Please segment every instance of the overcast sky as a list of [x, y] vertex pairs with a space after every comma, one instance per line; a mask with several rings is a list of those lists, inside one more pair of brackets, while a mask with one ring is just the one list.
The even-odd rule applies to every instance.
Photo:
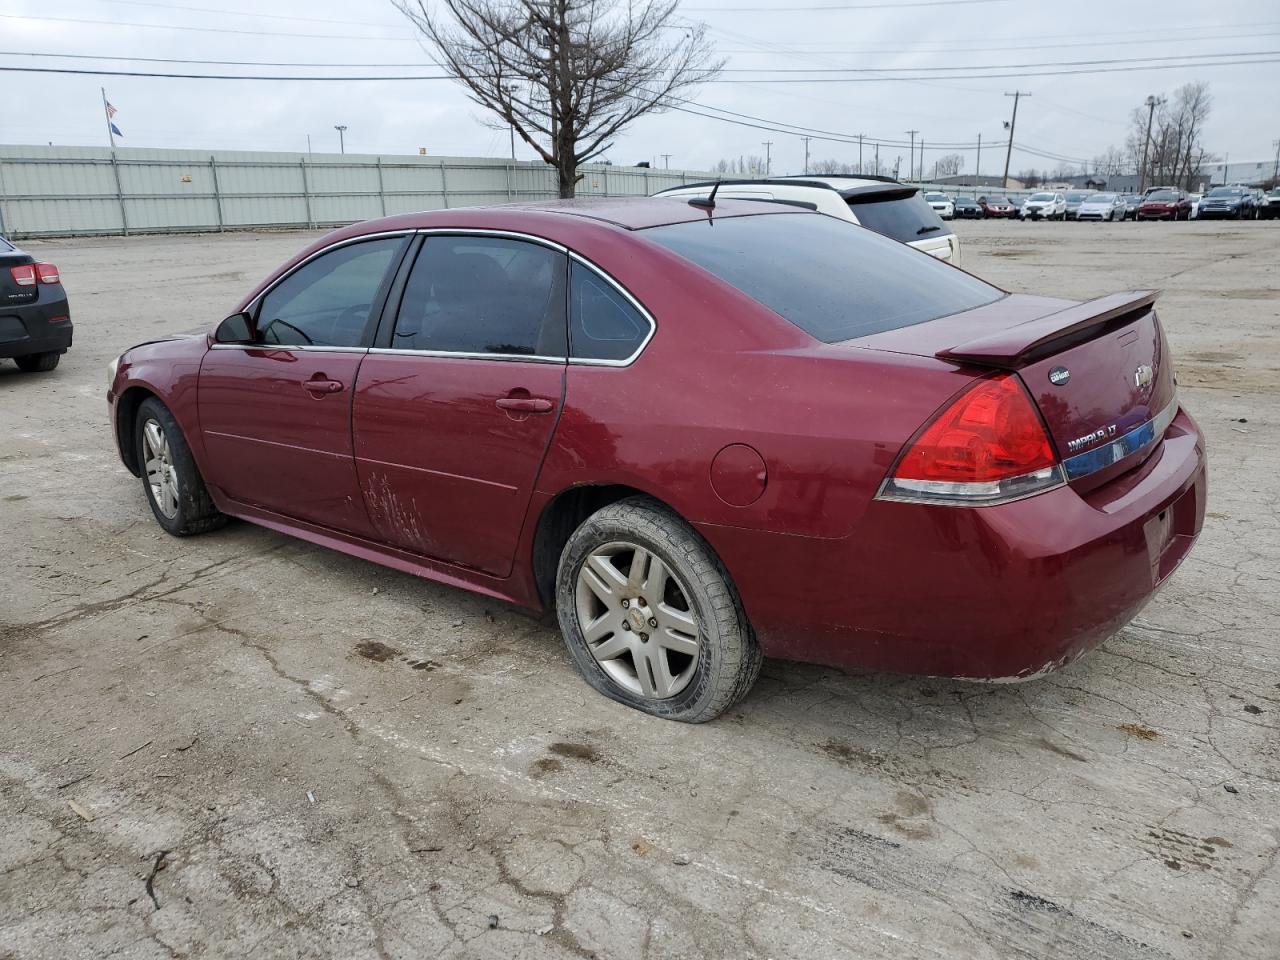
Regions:
[[[1205, 139], [1209, 150], [1237, 161], [1272, 158], [1280, 128], [1280, 9], [1275, 0], [1077, 0], [1070, 4], [1017, 0], [797, 0], [685, 0], [680, 16], [705, 22], [730, 71], [694, 95], [699, 103], [786, 124], [905, 142], [911, 128], [926, 142], [926, 165], [940, 154], [930, 143], [999, 142], [1015, 88], [1033, 94], [1019, 106], [1016, 143], [1064, 157], [1088, 158], [1123, 140], [1129, 112], [1149, 94], [1169, 93], [1188, 80], [1208, 80], [1215, 103]], [[482, 113], [450, 81], [376, 82], [229, 81], [0, 73], [0, 143], [106, 144], [99, 87], [105, 85], [118, 114], [122, 146], [292, 150], [337, 151], [335, 124], [346, 124], [347, 152], [483, 156], [507, 156], [508, 135], [484, 126]], [[410, 24], [385, 0], [63, 0], [0, 0], [0, 65], [227, 73], [435, 73]], [[670, 155], [671, 168], [706, 169], [719, 158], [764, 153], [761, 141], [772, 140], [773, 172], [801, 172], [804, 150], [799, 135], [764, 131], [675, 112], [638, 120], [607, 155], [617, 164]], [[1253, 54], [1273, 62], [1214, 66], [1202, 59], [1170, 69], [1027, 77], [1038, 70], [1080, 70], [1080, 66], [1027, 67], [1067, 61], [1113, 61], [1106, 68], [1138, 66], [1132, 58]], [[777, 80], [834, 75], [752, 71], [958, 67], [936, 79], [800, 83]], [[372, 65], [364, 68], [236, 67], [28, 57], [21, 53]], [[857, 162], [857, 146], [813, 140], [811, 158]], [[1015, 150], [1012, 169], [1054, 166], [1054, 161]], [[982, 172], [1000, 173], [1003, 150], [983, 150]], [[908, 149], [885, 146], [880, 159], [891, 163]], [[1014, 73], [1014, 77], [977, 79], [971, 73]], [[974, 170], [975, 150], [966, 149], [965, 172]], [[532, 152], [517, 143], [517, 157], [532, 160]]]

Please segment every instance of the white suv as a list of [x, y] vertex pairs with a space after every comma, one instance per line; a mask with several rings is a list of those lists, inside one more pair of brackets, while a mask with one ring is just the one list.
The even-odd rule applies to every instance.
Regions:
[[1024, 201], [1018, 218], [1025, 220], [1050, 219], [1066, 220], [1066, 199], [1062, 193], [1048, 192], [1038, 192], [1033, 194]]
[[939, 215], [941, 219], [946, 220], [954, 219], [955, 213], [955, 206], [954, 201], [943, 193], [932, 192], [924, 194], [924, 199]]
[[[905, 185], [892, 179], [868, 176], [792, 176], [750, 180], [721, 180], [716, 197], [798, 205], [834, 217], [854, 222], [883, 235], [905, 243], [945, 261], [958, 265], [960, 258], [959, 240], [924, 199], [917, 187]], [[706, 197], [718, 181], [704, 181], [660, 191], [655, 197]]]

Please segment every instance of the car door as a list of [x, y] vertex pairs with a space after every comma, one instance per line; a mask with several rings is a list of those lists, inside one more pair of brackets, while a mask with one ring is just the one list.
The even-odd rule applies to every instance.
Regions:
[[255, 333], [251, 343], [212, 345], [201, 364], [197, 403], [211, 482], [236, 501], [289, 517], [360, 536], [373, 534], [359, 489], [352, 452], [350, 424], [353, 387], [389, 285], [410, 238], [404, 234], [340, 243], [310, 258], [273, 284], [250, 308]]
[[356, 469], [369, 515], [381, 541], [400, 549], [500, 576], [508, 575], [533, 487], [562, 408], [566, 362], [566, 292], [568, 261], [564, 249], [530, 238], [476, 232], [429, 234], [422, 238], [387, 310], [375, 346], [360, 368], [354, 399], [353, 426]]

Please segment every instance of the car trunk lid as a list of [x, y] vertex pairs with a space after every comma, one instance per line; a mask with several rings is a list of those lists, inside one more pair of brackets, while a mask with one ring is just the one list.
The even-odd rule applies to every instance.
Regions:
[[21, 306], [35, 301], [38, 297], [37, 285], [19, 285], [12, 274], [12, 267], [29, 265], [35, 262], [33, 257], [19, 250], [12, 248], [5, 249], [9, 246], [0, 240], [0, 307]]
[[967, 367], [1016, 371], [1034, 398], [1071, 480], [1083, 488], [1092, 488], [1142, 463], [1153, 452], [1176, 408], [1174, 378], [1166, 341], [1154, 310], [1156, 291], [1130, 291], [1081, 303], [1013, 295], [975, 310], [860, 340], [858, 346], [931, 356]]

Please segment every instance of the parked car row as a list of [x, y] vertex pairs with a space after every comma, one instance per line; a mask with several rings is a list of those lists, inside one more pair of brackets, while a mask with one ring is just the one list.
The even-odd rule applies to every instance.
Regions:
[[1190, 193], [1171, 186], [1154, 186], [1139, 194], [1092, 191], [1038, 191], [1018, 202], [1005, 198], [981, 196], [948, 196], [941, 193], [925, 193], [925, 199], [942, 219], [962, 218], [987, 219], [1122, 221], [1127, 220], [1187, 220], [1199, 218], [1265, 219], [1280, 217], [1280, 186], [1266, 193], [1256, 188], [1237, 185], [1213, 187], [1207, 194]]

